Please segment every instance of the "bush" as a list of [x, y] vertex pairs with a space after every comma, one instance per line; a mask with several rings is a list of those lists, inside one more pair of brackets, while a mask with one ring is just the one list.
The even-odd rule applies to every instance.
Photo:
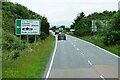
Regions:
[[16, 59], [18, 56], [19, 58], [20, 52], [17, 50], [13, 51], [12, 52], [13, 56], [11, 57], [14, 59]]
[[107, 45], [114, 45], [119, 43], [120, 41], [120, 31], [113, 31], [109, 33], [108, 33], [104, 40], [104, 44]]
[[12, 49], [17, 50], [25, 50], [23, 49], [27, 48], [27, 46], [23, 44], [18, 43], [14, 43], [16, 44], [13, 44]]
[[47, 37], [47, 35], [43, 32], [41, 32], [40, 37], [41, 40], [45, 40]]
[[2, 45], [3, 50], [5, 50], [10, 51], [11, 49], [11, 51], [14, 50], [22, 50], [26, 48], [27, 48], [27, 47], [26, 43], [15, 36], [7, 32], [3, 31], [3, 35], [2, 38], [3, 36], [2, 41], [3, 45], [2, 43], [3, 47]]
[[8, 58], [15, 58], [19, 57], [20, 53], [20, 51], [25, 50], [23, 49], [27, 48], [27, 43], [21, 40], [15, 36], [11, 34], [8, 32], [6, 32], [3, 30], [2, 34], [3, 32], [2, 36], [3, 34], [2, 39], [2, 48], [3, 52], [6, 52], [3, 54], [8, 53], [6, 56]]
[[34, 35], [30, 35], [29, 38], [29, 43], [34, 43], [35, 39], [35, 36]]
[[90, 32], [84, 29], [77, 29], [74, 33], [75, 35], [80, 36], [80, 37], [85, 36], [90, 34]]

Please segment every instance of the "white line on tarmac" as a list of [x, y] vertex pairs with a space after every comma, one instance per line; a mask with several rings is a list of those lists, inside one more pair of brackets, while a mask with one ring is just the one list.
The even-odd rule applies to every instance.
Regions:
[[99, 49], [104, 51], [118, 58], [120, 58], [119, 56], [108, 51], [98, 46], [97, 46], [94, 44], [84, 40], [71, 36], [72, 37], [75, 39], [80, 40], [87, 43], [96, 47]]
[[120, 58], [120, 57], [104, 49], [100, 47], [95, 45], [95, 44], [88, 42], [84, 40], [81, 40], [80, 38], [80, 40], [89, 44], [96, 47], [101, 50], [106, 52], [118, 58]]
[[102, 78], [104, 80], [106, 79], [101, 75], [100, 78]]
[[45, 78], [47, 78], [44, 80], [47, 80], [50, 74], [51, 69], [53, 64], [54, 59], [57, 47], [57, 39], [56, 37], [56, 41], [54, 50], [52, 58], [50, 64], [47, 74]]
[[76, 49], [79, 51], [79, 48]]
[[88, 60], [88, 62], [91, 66], [93, 64]]
[[81, 55], [84, 55], [82, 52]]

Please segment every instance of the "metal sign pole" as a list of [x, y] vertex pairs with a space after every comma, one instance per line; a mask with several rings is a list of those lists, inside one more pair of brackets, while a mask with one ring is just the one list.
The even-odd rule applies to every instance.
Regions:
[[35, 36], [35, 44], [36, 42], [36, 34]]
[[21, 39], [21, 34], [20, 36], [20, 41]]
[[29, 42], [29, 39], [27, 34], [27, 42]]

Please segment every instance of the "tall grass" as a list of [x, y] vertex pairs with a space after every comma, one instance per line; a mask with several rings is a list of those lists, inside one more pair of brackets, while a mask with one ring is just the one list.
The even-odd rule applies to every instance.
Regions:
[[55, 38], [51, 35], [46, 39], [47, 40], [40, 42], [42, 41], [29, 45], [29, 48], [24, 50], [23, 52], [22, 50], [20, 57], [19, 57], [15, 60], [9, 60], [9, 61], [5, 59], [3, 59], [3, 78], [38, 78], [42, 77], [43, 73], [45, 69], [46, 65], [47, 64], [49, 59], [54, 47]]

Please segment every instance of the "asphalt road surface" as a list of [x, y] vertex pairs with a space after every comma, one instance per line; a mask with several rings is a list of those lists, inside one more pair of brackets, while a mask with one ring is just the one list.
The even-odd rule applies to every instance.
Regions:
[[67, 40], [57, 40], [57, 45], [54, 57], [53, 63], [49, 63], [51, 64], [51, 68], [47, 74], [48, 74], [48, 78], [99, 78], [105, 80], [105, 78], [117, 78], [112, 80], [118, 80], [118, 58], [117, 56], [112, 55], [108, 52], [102, 49], [87, 42], [71, 36], [67, 35]]

